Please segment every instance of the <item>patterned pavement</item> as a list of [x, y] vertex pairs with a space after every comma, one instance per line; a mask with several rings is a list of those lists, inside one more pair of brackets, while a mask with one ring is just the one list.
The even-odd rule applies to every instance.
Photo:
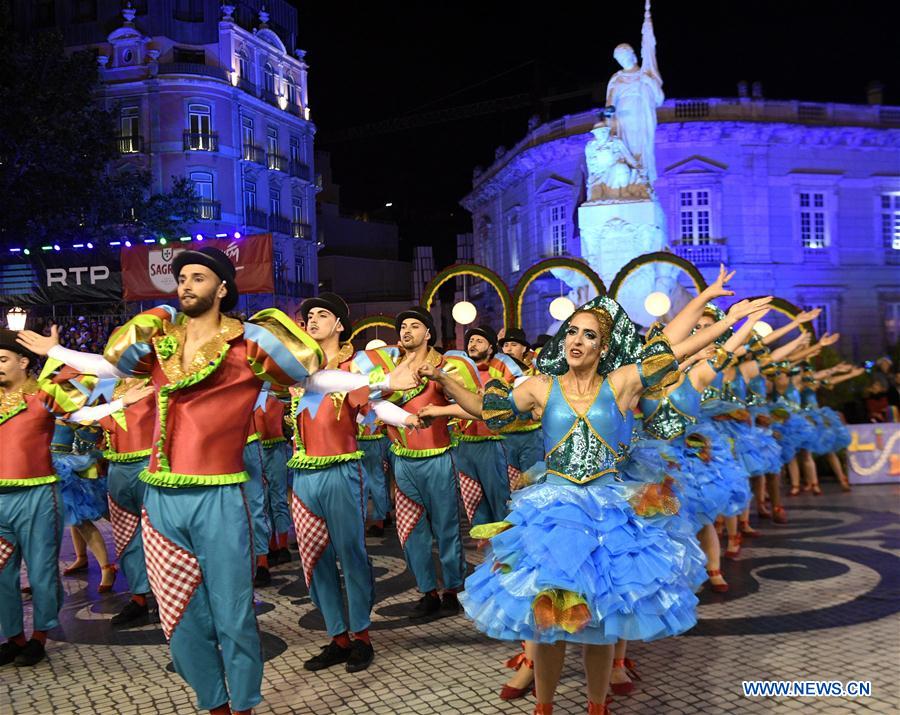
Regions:
[[[717, 713], [897, 713], [900, 700], [900, 487], [884, 485], [857, 488], [849, 495], [830, 487], [822, 497], [802, 496], [789, 501], [790, 526], [763, 525], [766, 536], [746, 542], [739, 561], [725, 562], [724, 573], [733, 588], [726, 596], [702, 592], [698, 626], [687, 635], [650, 644], [634, 644], [629, 651], [643, 679], [632, 696], [616, 698], [610, 708], [615, 715]], [[501, 663], [516, 651], [516, 644], [493, 642], [477, 633], [462, 615], [415, 625], [404, 614], [417, 597], [393, 532], [387, 538], [367, 540], [378, 580], [372, 637], [377, 657], [370, 670], [348, 676], [340, 666], [313, 674], [302, 669], [302, 662], [327, 642], [322, 621], [310, 603], [298, 560], [273, 568], [273, 585], [257, 591], [259, 622], [267, 658], [260, 715], [372, 713], [390, 715], [531, 713], [531, 698], [505, 704], [496, 694], [508, 675]], [[0, 669], [0, 712], [4, 715], [61, 715], [95, 713], [181, 715], [196, 712], [189, 688], [172, 672], [160, 624], [114, 632], [107, 621], [127, 600], [121, 575], [114, 594], [98, 595], [99, 572], [93, 561], [87, 577], [64, 579], [67, 594], [61, 626], [50, 635], [48, 660], [31, 669], [8, 666]], [[753, 678], [771, 680], [871, 680], [872, 696], [858, 699], [816, 698], [743, 698], [740, 681]], [[557, 699], [556, 714], [586, 712], [581, 661], [574, 649], [570, 652]], [[479, 553], [468, 549], [470, 563], [478, 563]], [[72, 558], [67, 538], [62, 560]], [[104, 523], [104, 532], [111, 544], [111, 529]]]

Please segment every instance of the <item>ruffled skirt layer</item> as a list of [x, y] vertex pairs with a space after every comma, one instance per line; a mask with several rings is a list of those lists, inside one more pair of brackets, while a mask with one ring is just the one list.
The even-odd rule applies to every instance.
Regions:
[[107, 489], [106, 478], [102, 477], [90, 479], [80, 476], [79, 473], [91, 469], [97, 460], [91, 455], [82, 455], [55, 453], [51, 456], [55, 471], [60, 480], [60, 489], [64, 510], [64, 521], [67, 526], [76, 525], [86, 521], [94, 521], [104, 517], [108, 512]]

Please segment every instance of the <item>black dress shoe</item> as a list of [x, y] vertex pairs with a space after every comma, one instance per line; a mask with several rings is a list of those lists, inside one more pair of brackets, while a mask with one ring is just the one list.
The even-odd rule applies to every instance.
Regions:
[[270, 570], [266, 567], [262, 566], [258, 566], [254, 580], [254, 587], [264, 587], [270, 585], [272, 580]]
[[17, 666], [24, 666], [28, 667], [33, 666], [42, 660], [46, 657], [46, 653], [44, 645], [39, 641], [32, 638], [27, 643], [16, 656], [14, 661]]
[[6, 665], [14, 662], [16, 658], [22, 651], [25, 647], [19, 645], [12, 641], [6, 641], [0, 645], [0, 666]]
[[447, 591], [443, 593], [440, 607], [442, 612], [448, 615], [457, 614], [460, 612], [461, 608], [456, 592]]
[[350, 654], [345, 667], [346, 671], [351, 673], [361, 671], [367, 669], [374, 659], [374, 649], [370, 644], [360, 640], [353, 640], [351, 643]]
[[135, 624], [140, 621], [146, 621], [149, 614], [149, 608], [146, 604], [142, 605], [133, 600], [129, 600], [121, 612], [111, 618], [110, 625], [114, 628], [120, 628], [124, 626]]
[[304, 669], [311, 671], [318, 671], [332, 666], [338, 664], [348, 662], [353, 648], [344, 648], [338, 645], [335, 641], [331, 641], [328, 645], [322, 647], [320, 654], [304, 662]]
[[409, 615], [409, 619], [419, 619], [431, 617], [437, 614], [441, 608], [441, 599], [435, 594], [425, 593], [419, 600], [413, 608]]
[[384, 527], [376, 524], [371, 524], [366, 531], [366, 535], [370, 537], [374, 537], [379, 538], [384, 536]]
[[277, 563], [280, 564], [288, 563], [292, 561], [292, 558], [289, 549], [285, 547], [277, 550], [275, 552]]

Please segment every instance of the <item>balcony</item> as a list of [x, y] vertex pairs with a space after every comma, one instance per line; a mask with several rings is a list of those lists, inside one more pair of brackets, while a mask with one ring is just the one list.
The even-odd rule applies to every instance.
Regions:
[[312, 283], [291, 281], [280, 278], [276, 278], [274, 285], [276, 295], [294, 298], [304, 298], [311, 297], [316, 293], [315, 288]]
[[288, 170], [288, 162], [284, 156], [276, 153], [271, 153], [267, 152], [267, 165], [269, 169], [285, 172]]
[[306, 118], [304, 110], [302, 106], [298, 104], [289, 102], [287, 106], [287, 111], [292, 114], [302, 119]]
[[195, 211], [195, 217], [200, 220], [221, 220], [221, 205], [219, 201], [205, 199], [197, 200]]
[[288, 235], [291, 233], [291, 222], [289, 218], [274, 214], [269, 214], [268, 229], [270, 232]]
[[221, 80], [227, 81], [225, 69], [221, 67], [198, 63], [186, 62], [176, 62], [159, 64], [158, 75], [186, 74], [203, 76]]
[[246, 225], [261, 228], [268, 231], [269, 217], [267, 213], [255, 208], [245, 208], [246, 218]]
[[266, 165], [265, 153], [260, 146], [249, 144], [244, 144], [242, 148], [242, 160], [249, 161], [262, 165]]
[[133, 135], [129, 136], [120, 136], [116, 137], [116, 143], [117, 151], [122, 154], [136, 154], [144, 152], [143, 137], [138, 135]]
[[202, 133], [197, 133], [186, 130], [183, 134], [183, 147], [185, 151], [201, 151], [218, 152], [218, 136], [216, 132]]
[[310, 181], [311, 173], [309, 166], [301, 162], [292, 159], [289, 166], [289, 170], [290, 176], [302, 179], [306, 181]]
[[254, 96], [258, 96], [258, 89], [256, 85], [248, 79], [241, 77], [238, 78], [237, 87], [245, 92]]
[[299, 238], [309, 240], [312, 238], [311, 224], [300, 222], [292, 222], [291, 225], [290, 235], [294, 238]]
[[261, 92], [260, 97], [265, 101], [275, 106], [280, 107], [279, 100], [279, 96], [274, 92], [268, 89], [263, 89]]
[[804, 246], [803, 251], [803, 263], [829, 263], [831, 259], [830, 251], [828, 246]]
[[885, 248], [885, 263], [888, 265], [900, 265], [900, 249], [894, 248]]
[[[726, 239], [720, 238], [718, 239], [687, 239], [671, 242], [671, 249], [674, 254], [698, 266], [714, 266], [723, 263], [727, 263], [727, 254]], [[703, 241], [709, 241], [706, 243], [695, 243], [694, 240]]]

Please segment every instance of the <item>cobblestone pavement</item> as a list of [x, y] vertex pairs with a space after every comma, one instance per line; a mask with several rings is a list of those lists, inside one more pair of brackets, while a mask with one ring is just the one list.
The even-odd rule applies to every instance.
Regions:
[[[740, 560], [725, 562], [724, 572], [733, 589], [726, 596], [702, 592], [698, 626], [688, 635], [651, 644], [634, 644], [630, 650], [643, 679], [632, 696], [616, 698], [611, 707], [615, 715], [699, 713], [897, 713], [900, 702], [900, 488], [884, 485], [857, 488], [849, 495], [830, 488], [823, 497], [802, 496], [789, 501], [790, 526], [778, 528], [764, 523], [765, 536], [746, 542]], [[274, 568], [273, 586], [258, 590], [258, 613], [267, 659], [260, 715], [374, 713], [378, 714], [531, 713], [531, 698], [505, 704], [496, 694], [509, 673], [501, 664], [518, 649], [516, 644], [496, 642], [479, 635], [462, 614], [415, 626], [405, 618], [406, 609], [417, 597], [394, 534], [368, 541], [379, 584], [372, 631], [377, 657], [370, 670], [349, 676], [339, 667], [317, 673], [303, 671], [302, 662], [327, 642], [323, 623], [309, 601], [297, 561]], [[107, 620], [127, 599], [121, 574], [114, 593], [98, 597], [99, 573], [94, 562], [86, 578], [64, 578], [67, 594], [61, 626], [50, 635], [48, 660], [31, 669], [8, 666], [0, 670], [0, 713], [7, 715], [113, 713], [120, 715], [194, 713], [192, 694], [170, 667], [168, 651], [158, 624], [113, 633]], [[740, 681], [748, 679], [872, 681], [872, 696], [855, 700], [820, 698], [770, 700], [743, 698]], [[584, 679], [576, 652], [571, 650], [557, 698], [557, 713], [585, 713]], [[478, 551], [466, 550], [471, 564], [479, 561]], [[72, 558], [68, 538], [62, 560]]]

